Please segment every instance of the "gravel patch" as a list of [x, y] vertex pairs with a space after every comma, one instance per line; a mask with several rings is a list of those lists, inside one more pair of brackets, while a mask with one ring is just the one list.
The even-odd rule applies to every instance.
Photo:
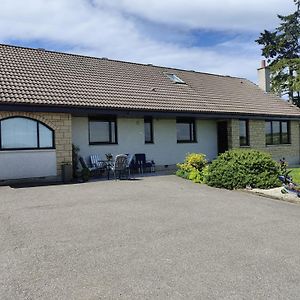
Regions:
[[296, 194], [292, 193], [282, 193], [283, 187], [276, 187], [278, 188], [268, 189], [256, 189], [256, 188], [246, 191], [253, 193], [258, 194], [262, 196], [266, 196], [275, 199], [277, 199], [294, 203], [299, 203], [300, 205], [300, 199]]

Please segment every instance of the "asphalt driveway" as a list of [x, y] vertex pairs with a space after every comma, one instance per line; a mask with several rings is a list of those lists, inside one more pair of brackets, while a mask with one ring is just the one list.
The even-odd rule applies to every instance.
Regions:
[[299, 299], [300, 291], [300, 206], [244, 193], [219, 190], [195, 184], [173, 176], [153, 176], [134, 181], [104, 181], [73, 185], [12, 189], [0, 186], [0, 299], [228, 299]]

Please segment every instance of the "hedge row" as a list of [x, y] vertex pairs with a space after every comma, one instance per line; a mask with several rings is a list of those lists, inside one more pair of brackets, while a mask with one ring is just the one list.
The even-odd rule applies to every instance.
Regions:
[[270, 188], [280, 186], [280, 182], [278, 178], [280, 174], [280, 164], [273, 160], [270, 154], [256, 150], [234, 149], [219, 155], [211, 164], [208, 164], [204, 154], [198, 154], [194, 153], [188, 154], [183, 164], [177, 164], [178, 169], [176, 174], [181, 177], [191, 180], [198, 183], [205, 183], [211, 186], [220, 188], [233, 189], [246, 188], [244, 187], [250, 186], [253, 188]]

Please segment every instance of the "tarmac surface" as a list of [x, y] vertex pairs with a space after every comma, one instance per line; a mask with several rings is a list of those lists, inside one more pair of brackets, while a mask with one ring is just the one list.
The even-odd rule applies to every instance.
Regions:
[[0, 299], [213, 299], [300, 299], [300, 206], [241, 192], [216, 189], [190, 182], [174, 176], [150, 176], [133, 180], [111, 181], [98, 181], [81, 184], [35, 187], [14, 189], [0, 186]]

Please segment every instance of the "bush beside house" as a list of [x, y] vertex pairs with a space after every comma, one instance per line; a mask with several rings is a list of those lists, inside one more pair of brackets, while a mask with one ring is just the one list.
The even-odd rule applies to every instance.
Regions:
[[207, 169], [207, 162], [205, 154], [191, 153], [186, 155], [185, 161], [181, 164], [177, 164], [178, 169], [176, 173], [176, 175], [181, 177], [187, 179], [191, 180], [196, 183], [203, 183], [204, 181], [204, 176], [205, 172], [204, 169]]
[[[233, 149], [220, 155], [208, 166], [203, 165], [202, 154], [188, 154], [184, 164], [178, 164], [178, 168], [177, 175], [200, 183], [204, 182], [211, 186], [220, 188], [233, 189], [244, 188], [249, 185], [253, 188], [269, 188], [276, 187], [281, 185], [278, 177], [280, 174], [280, 165], [267, 153], [255, 150]], [[196, 168], [198, 166], [195, 162], [196, 159], [200, 160], [201, 167]], [[193, 163], [189, 163], [191, 159], [189, 158], [194, 158]]]

